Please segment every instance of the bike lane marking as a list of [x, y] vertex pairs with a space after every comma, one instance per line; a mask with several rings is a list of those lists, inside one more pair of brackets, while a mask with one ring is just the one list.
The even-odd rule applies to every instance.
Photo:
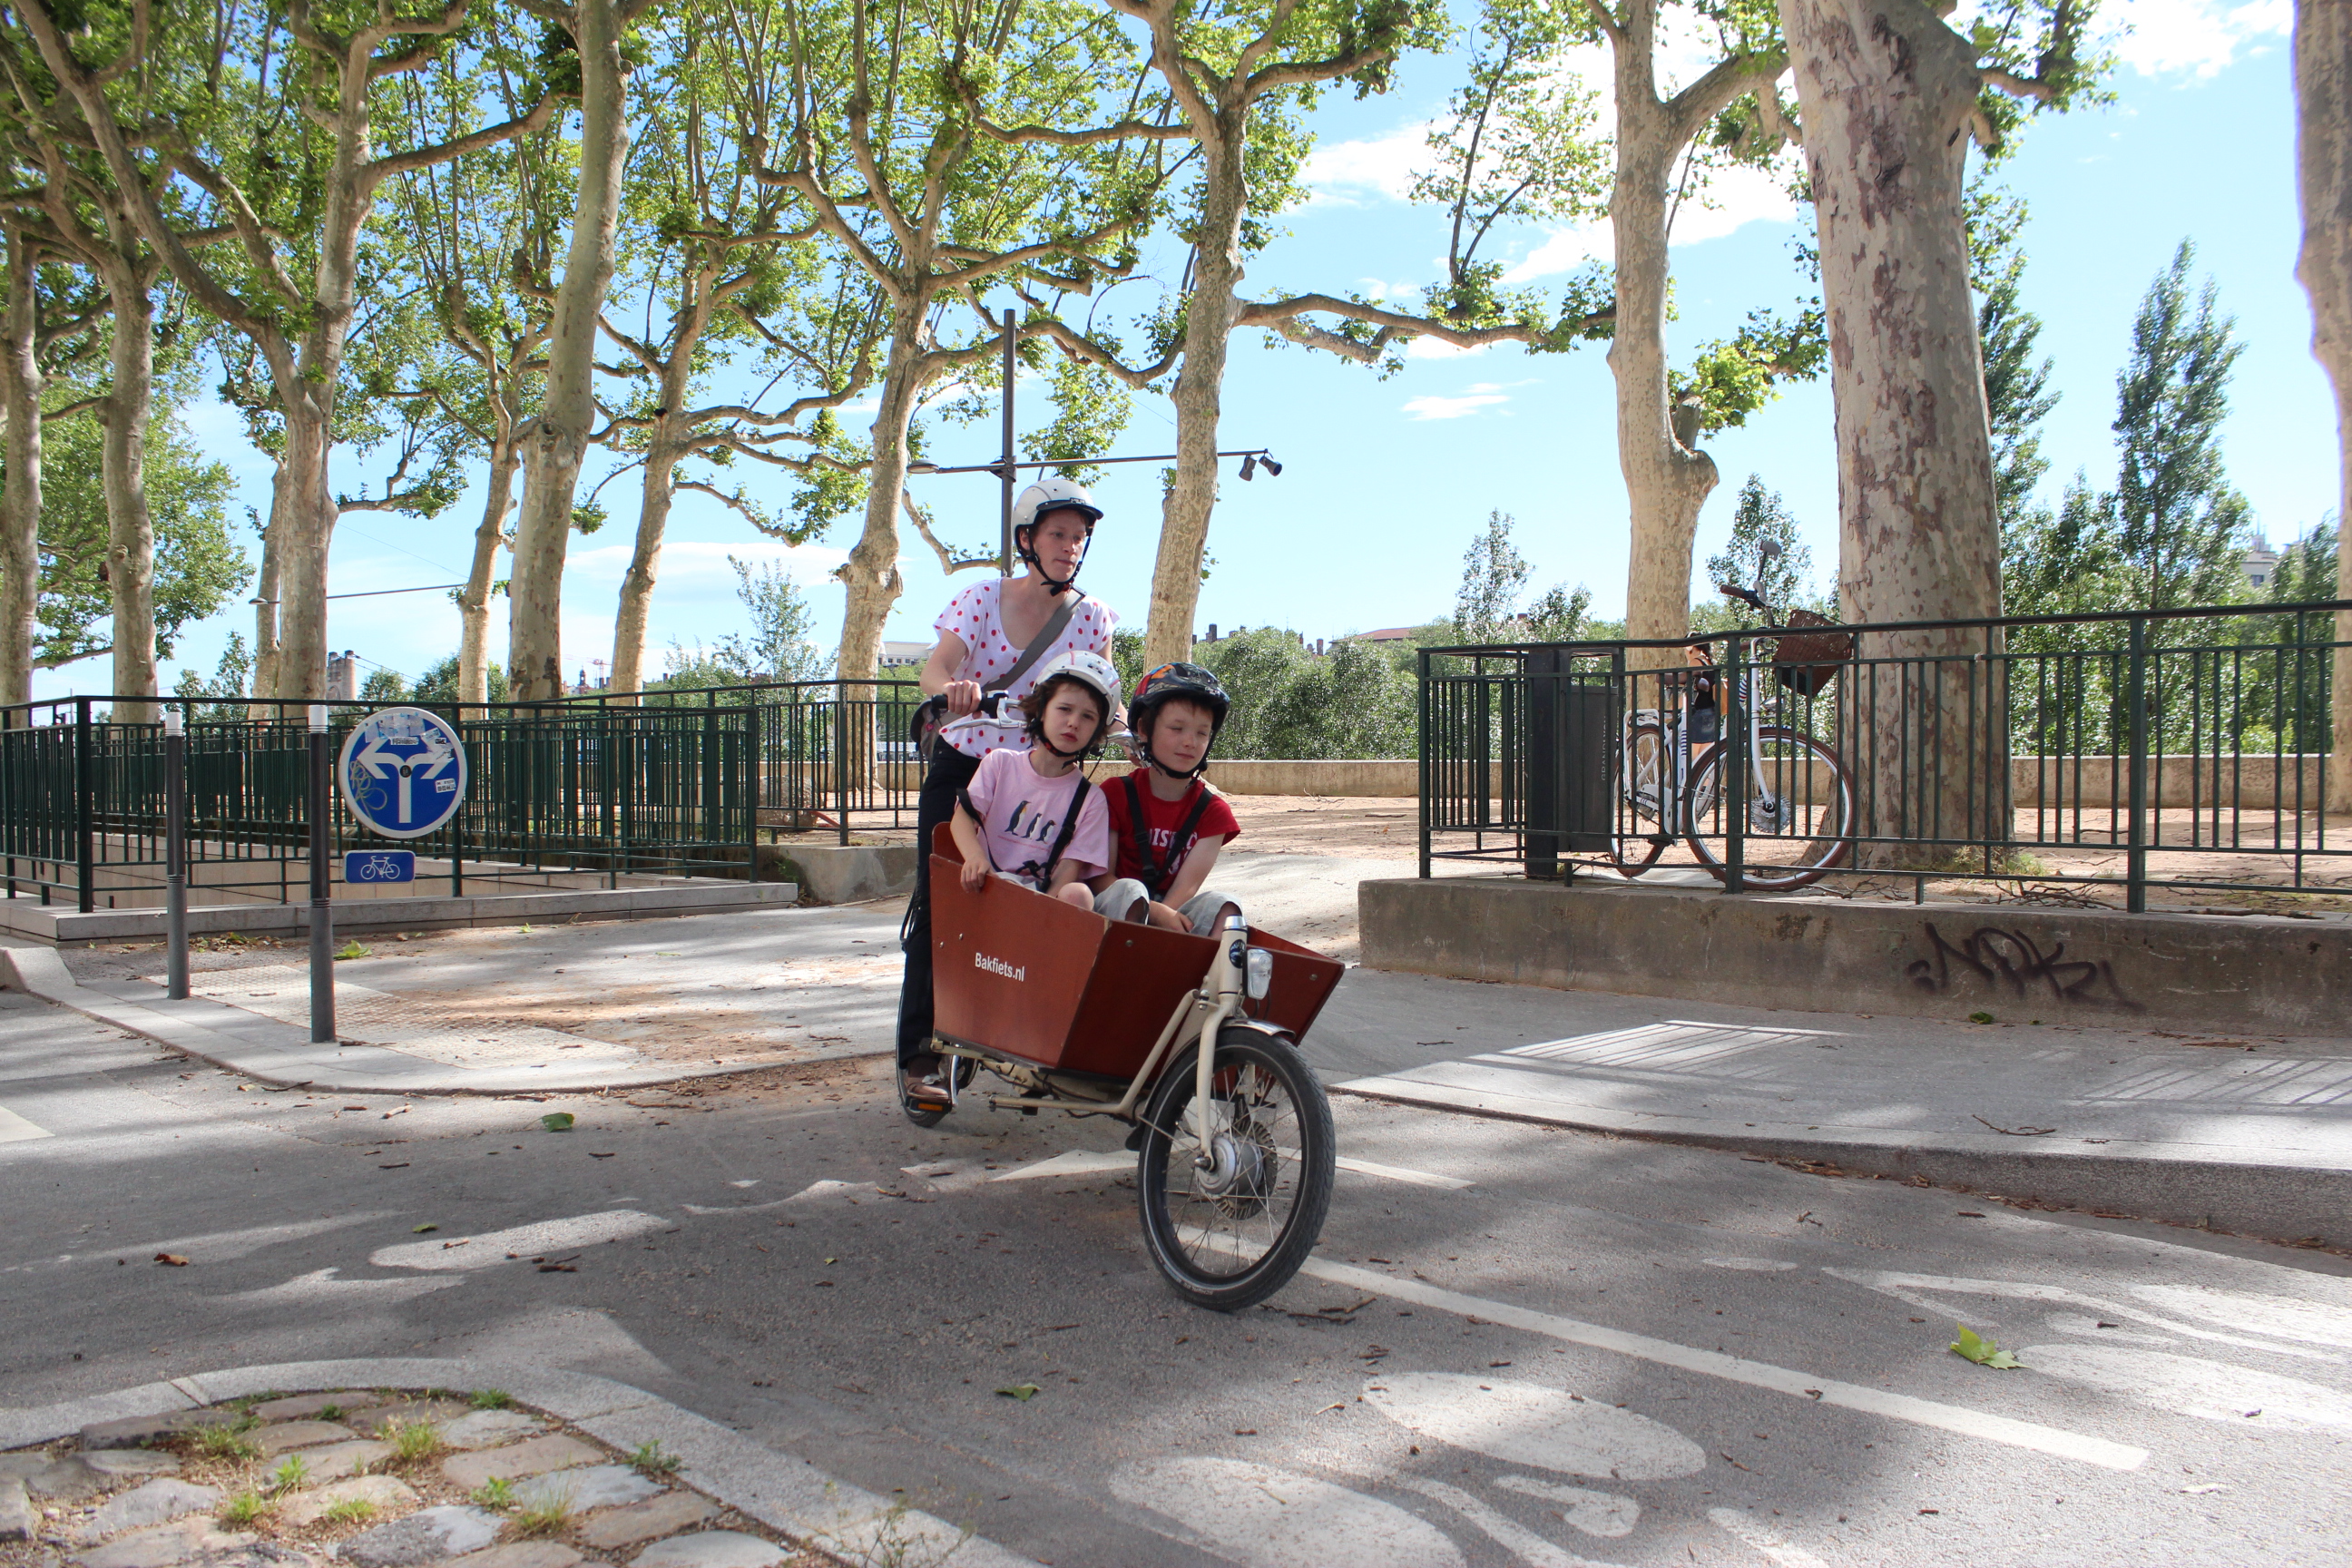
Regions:
[[1318, 1258], [1308, 1258], [1300, 1272], [1318, 1279], [1519, 1330], [1793, 1396], [1809, 1404], [1837, 1406], [2122, 1470], [2137, 1469], [2149, 1457], [2143, 1448], [2011, 1417], [1808, 1374], [1799, 1371], [1469, 1295]]
[[48, 1131], [4, 1107], [0, 1107], [0, 1144], [47, 1138], [52, 1135]]
[[[1111, 1151], [1070, 1150], [1043, 1161], [989, 1175], [988, 1181], [1000, 1182], [1034, 1178], [1111, 1173], [1131, 1173], [1137, 1165], [1136, 1154]], [[1466, 1180], [1366, 1161], [1341, 1155], [1334, 1162], [1339, 1170], [1404, 1183], [1445, 1190], [1463, 1190], [1476, 1184]], [[940, 1168], [936, 1166], [903, 1167], [907, 1173], [919, 1175]]]

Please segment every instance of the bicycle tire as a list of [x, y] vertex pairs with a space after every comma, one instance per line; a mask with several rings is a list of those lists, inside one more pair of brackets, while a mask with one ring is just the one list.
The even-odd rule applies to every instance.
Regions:
[[[1148, 1100], [1138, 1166], [1139, 1205], [1147, 1247], [1164, 1279], [1189, 1303], [1231, 1312], [1255, 1305], [1288, 1283], [1317, 1243], [1330, 1203], [1336, 1169], [1335, 1135], [1328, 1097], [1292, 1040], [1230, 1024], [1220, 1034], [1213, 1060], [1218, 1094], [1228, 1110], [1227, 1136], [1248, 1155], [1221, 1184], [1176, 1152], [1171, 1131], [1181, 1125], [1195, 1093], [1197, 1046], [1178, 1055], [1165, 1068]], [[1289, 1206], [1253, 1257], [1242, 1257], [1242, 1225], [1272, 1212], [1286, 1173], [1292, 1178]], [[1237, 1267], [1213, 1268], [1208, 1257], [1218, 1220], [1230, 1220]], [[1266, 1091], [1278, 1089], [1292, 1108], [1291, 1127], [1266, 1112]], [[1170, 1208], [1171, 1174], [1183, 1188], [1181, 1213]], [[1196, 1244], [1187, 1229], [1202, 1232]]]
[[[1760, 890], [1788, 890], [1811, 884], [1842, 863], [1853, 848], [1855, 837], [1854, 795], [1851, 774], [1839, 752], [1820, 741], [1782, 726], [1763, 726], [1758, 732], [1759, 746], [1782, 745], [1825, 769], [1832, 786], [1826, 834], [1821, 831], [1823, 820], [1809, 820], [1807, 828], [1790, 834], [1759, 831], [1752, 826], [1745, 836], [1748, 845], [1802, 842], [1804, 847], [1794, 864], [1782, 865], [1743, 858], [1743, 882]], [[1720, 803], [1723, 794], [1718, 774], [1730, 748], [1717, 744], [1692, 769], [1690, 798]], [[1685, 826], [1689, 840], [1700, 863], [1720, 880], [1727, 875], [1721, 854], [1696, 819]]]
[[[1621, 873], [1628, 879], [1637, 878], [1655, 864], [1675, 834], [1670, 817], [1679, 814], [1679, 803], [1666, 782], [1671, 773], [1671, 754], [1662, 728], [1654, 722], [1631, 725], [1626, 733], [1624, 765], [1626, 781], [1615, 796], [1608, 853]], [[1645, 806], [1653, 815], [1647, 818], [1653, 831], [1640, 834]], [[1646, 795], [1642, 780], [1643, 767], [1647, 770]]]

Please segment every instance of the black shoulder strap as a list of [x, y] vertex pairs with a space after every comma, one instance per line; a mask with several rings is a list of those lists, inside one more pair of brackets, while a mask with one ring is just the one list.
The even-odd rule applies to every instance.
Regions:
[[1126, 776], [1130, 805], [1132, 832], [1139, 860], [1141, 879], [1152, 900], [1160, 900], [1171, 885], [1187, 852], [1189, 842], [1204, 816], [1211, 795], [1206, 786], [1195, 781], [1192, 805], [1171, 837], [1163, 859], [1151, 847], [1134, 773]]
[[1055, 869], [1073, 838], [1090, 782], [1083, 773], [1078, 773], [1076, 786], [1073, 794], [1066, 814], [1039, 875], [1039, 888], [1042, 892], [1049, 885]]

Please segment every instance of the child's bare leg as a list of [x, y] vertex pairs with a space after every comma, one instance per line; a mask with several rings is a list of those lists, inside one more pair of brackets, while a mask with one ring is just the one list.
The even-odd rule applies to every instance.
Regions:
[[1065, 902], [1092, 913], [1094, 906], [1094, 893], [1081, 883], [1073, 882], [1063, 886], [1056, 892], [1055, 896]]

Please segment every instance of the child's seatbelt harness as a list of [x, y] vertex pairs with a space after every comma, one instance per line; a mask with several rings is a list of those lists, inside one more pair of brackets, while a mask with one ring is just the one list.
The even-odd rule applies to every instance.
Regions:
[[1206, 786], [1194, 783], [1192, 805], [1170, 840], [1165, 865], [1152, 848], [1137, 776], [1131, 773], [1123, 778], [1129, 802], [1131, 834], [1139, 862], [1139, 878], [1152, 900], [1159, 901], [1171, 887], [1193, 834], [1205, 814], [1211, 796]]
[[[1067, 810], [1046, 858], [1041, 863], [1034, 863], [1025, 872], [1039, 892], [1049, 890], [1053, 872], [1072, 840], [1090, 782], [1083, 773], [1079, 773]], [[970, 797], [966, 787], [958, 791], [958, 800], [961, 808], [985, 827], [985, 817]], [[990, 858], [992, 869], [1003, 870], [994, 864], [992, 855]]]

